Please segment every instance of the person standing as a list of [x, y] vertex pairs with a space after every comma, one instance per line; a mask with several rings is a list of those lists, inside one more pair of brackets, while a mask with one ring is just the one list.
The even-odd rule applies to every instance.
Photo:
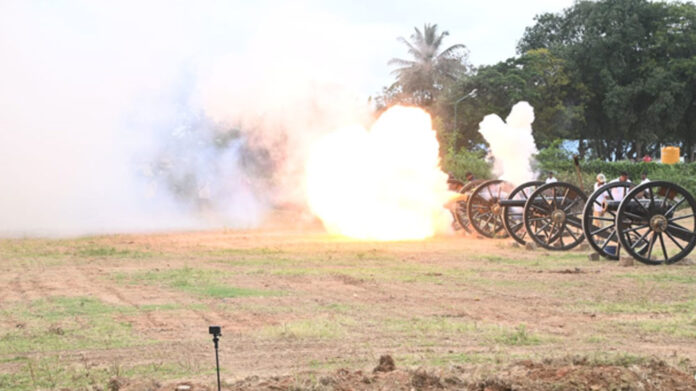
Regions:
[[[627, 187], [616, 187], [611, 190], [612, 198], [615, 200], [622, 200], [631, 189]], [[619, 176], [619, 177], [611, 181], [610, 183], [622, 182], [627, 183], [631, 183], [627, 172], [622, 171]]]
[[603, 173], [599, 173], [596, 178], [596, 181], [594, 185], [594, 191], [595, 191], [606, 184], [606, 178], [604, 174]]
[[545, 182], [546, 184], [550, 183], [554, 183], [558, 181], [557, 180], [552, 171], [549, 171], [548, 174], [548, 176]]
[[647, 174], [646, 172], [642, 172], [641, 175], [641, 180], [640, 184], [644, 184], [645, 183], [650, 182], [650, 180], [647, 176]]
[[[605, 207], [604, 202], [607, 196], [607, 192], [606, 191], [601, 194], [599, 194], [593, 206], [593, 215], [596, 217], [602, 217], [605, 213]], [[606, 184], [606, 178], [603, 173], [599, 173], [596, 178], [596, 181], [594, 185], [594, 190], [595, 192], [600, 188]], [[604, 221], [598, 220], [596, 224], [600, 227], [605, 227]]]

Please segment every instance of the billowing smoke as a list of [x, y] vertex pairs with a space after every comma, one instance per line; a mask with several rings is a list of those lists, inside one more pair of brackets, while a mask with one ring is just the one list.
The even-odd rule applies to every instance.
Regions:
[[532, 169], [530, 160], [537, 151], [533, 137], [531, 124], [534, 120], [533, 107], [528, 103], [523, 101], [514, 105], [505, 122], [496, 114], [487, 115], [479, 125], [479, 131], [489, 144], [491, 153], [494, 158], [494, 172], [499, 178], [517, 185], [534, 179], [534, 173]]
[[347, 123], [367, 120], [366, 99], [355, 93], [354, 87], [364, 87], [363, 73], [376, 57], [375, 35], [391, 40], [399, 33], [357, 28], [296, 5], [279, 8], [274, 2], [263, 5], [229, 2], [192, 4], [165, 1], [121, 2], [111, 4], [83, 2], [0, 2], [0, 206], [0, 235], [60, 235], [210, 227], [247, 227], [259, 224], [271, 206], [302, 201], [302, 159], [309, 144], [320, 134]]

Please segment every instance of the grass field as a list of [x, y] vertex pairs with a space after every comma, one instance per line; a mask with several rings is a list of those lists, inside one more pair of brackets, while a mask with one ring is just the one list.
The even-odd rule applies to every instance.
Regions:
[[53, 389], [104, 389], [111, 378], [166, 381], [188, 380], [210, 385], [214, 380], [214, 352], [207, 326], [222, 325], [221, 353], [222, 375], [226, 385], [253, 375], [264, 377], [329, 372], [341, 369], [370, 371], [382, 354], [392, 355], [398, 368], [425, 368], [436, 371], [457, 367], [481, 375], [521, 361], [539, 362], [578, 356], [590, 362], [627, 366], [658, 360], [693, 376], [696, 369], [696, 266], [622, 267], [612, 261], [589, 262], [586, 250], [557, 253], [513, 247], [508, 241], [446, 237], [414, 242], [374, 243], [332, 238], [317, 230], [295, 231], [238, 231], [141, 235], [120, 235], [71, 239], [0, 239], [0, 388], [4, 390]]

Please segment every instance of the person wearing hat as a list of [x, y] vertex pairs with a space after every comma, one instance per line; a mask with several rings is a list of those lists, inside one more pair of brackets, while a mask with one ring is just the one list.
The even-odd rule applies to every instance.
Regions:
[[[601, 194], [599, 194], [593, 206], [593, 214], [595, 217], [599, 217], [605, 214], [604, 203], [607, 196], [606, 191]], [[594, 191], [596, 191], [600, 188], [606, 184], [606, 178], [603, 173], [599, 173], [596, 177], [596, 181], [594, 185]], [[600, 227], [604, 227], [604, 221], [598, 220], [595, 224], [599, 225]]]
[[603, 173], [599, 173], [596, 177], [596, 182], [594, 185], [594, 191], [595, 191], [606, 184], [606, 178], [604, 174]]

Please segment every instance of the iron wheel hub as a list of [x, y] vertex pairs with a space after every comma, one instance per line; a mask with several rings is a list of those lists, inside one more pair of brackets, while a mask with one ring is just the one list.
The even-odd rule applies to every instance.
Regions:
[[551, 218], [554, 223], [558, 224], [562, 224], [565, 222], [566, 218], [566, 213], [559, 209], [555, 209], [551, 214]]
[[664, 232], [667, 228], [668, 222], [667, 218], [663, 215], [659, 214], [652, 217], [651, 216], [650, 222], [650, 226], [655, 232], [660, 233]]

